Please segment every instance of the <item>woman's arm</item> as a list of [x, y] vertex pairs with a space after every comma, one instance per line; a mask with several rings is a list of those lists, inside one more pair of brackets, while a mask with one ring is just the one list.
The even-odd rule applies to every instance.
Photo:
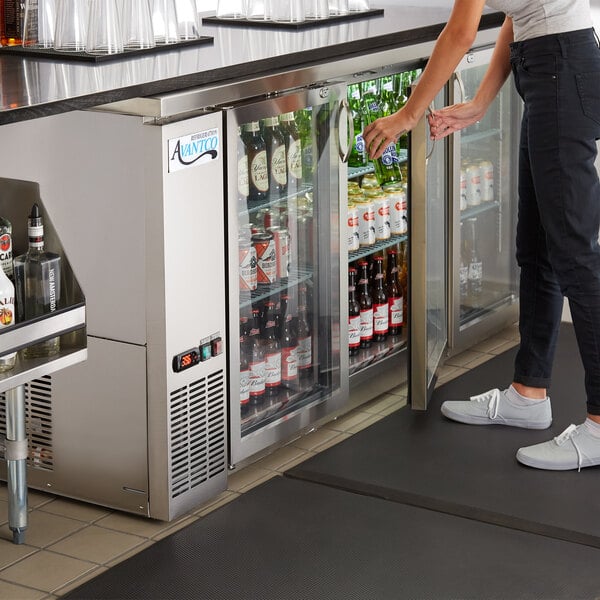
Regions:
[[371, 158], [378, 158], [389, 144], [401, 135], [415, 126], [439, 91], [446, 83], [465, 53], [471, 46], [477, 33], [484, 6], [486, 0], [455, 0], [449, 20], [438, 38], [431, 56], [417, 84], [405, 106], [394, 114], [377, 120], [365, 128], [363, 135], [367, 149]]
[[511, 72], [510, 57], [510, 44], [513, 40], [513, 31], [512, 20], [507, 17], [504, 22], [497, 40], [490, 64], [484, 76], [474, 97], [471, 101], [453, 105], [434, 112], [429, 118], [430, 131], [432, 139], [440, 139], [456, 131], [464, 128], [481, 119]]

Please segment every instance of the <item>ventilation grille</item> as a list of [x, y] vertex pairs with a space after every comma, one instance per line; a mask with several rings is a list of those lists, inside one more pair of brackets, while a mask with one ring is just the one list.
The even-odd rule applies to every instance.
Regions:
[[[39, 379], [33, 380], [25, 385], [25, 401], [26, 433], [28, 441], [28, 453], [29, 457], [27, 463], [30, 468], [47, 471], [52, 471], [54, 467], [53, 442], [52, 399], [52, 380], [49, 375]], [[6, 411], [5, 394], [0, 394], [0, 436], [6, 437]]]
[[224, 371], [221, 370], [170, 393], [171, 487], [171, 499], [175, 498], [223, 472], [226, 467], [226, 426], [224, 392]]

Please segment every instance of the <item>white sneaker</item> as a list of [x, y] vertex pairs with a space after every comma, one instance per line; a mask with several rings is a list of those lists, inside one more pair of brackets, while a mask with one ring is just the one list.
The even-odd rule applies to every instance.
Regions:
[[442, 404], [441, 409], [442, 414], [453, 420], [469, 424], [480, 425], [499, 424], [531, 429], [546, 429], [551, 425], [552, 421], [551, 407], [549, 398], [524, 405], [517, 402], [510, 397], [517, 392], [510, 388], [502, 391], [494, 389], [479, 395], [471, 397], [469, 401], [447, 401]]
[[546, 442], [519, 449], [516, 456], [517, 460], [523, 464], [534, 468], [550, 470], [567, 470], [576, 469], [581, 470], [582, 467], [600, 465], [600, 438], [591, 434], [584, 423], [578, 426], [572, 424], [558, 436]]

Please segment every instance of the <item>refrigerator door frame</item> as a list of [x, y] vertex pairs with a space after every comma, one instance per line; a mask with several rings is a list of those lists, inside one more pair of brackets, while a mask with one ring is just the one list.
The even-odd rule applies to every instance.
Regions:
[[[229, 365], [240, 365], [240, 356], [238, 338], [240, 316], [238, 274], [239, 267], [238, 242], [237, 154], [235, 150], [237, 142], [237, 130], [240, 123], [262, 118], [275, 114], [328, 104], [331, 108], [330, 125], [330, 138], [326, 145], [330, 163], [338, 165], [338, 173], [328, 174], [331, 215], [330, 231], [337, 229], [337, 236], [319, 236], [320, 254], [332, 256], [327, 265], [319, 264], [320, 271], [325, 266], [329, 273], [327, 290], [331, 295], [331, 307], [339, 312], [339, 322], [332, 322], [331, 341], [333, 355], [340, 349], [345, 316], [343, 298], [345, 298], [343, 287], [345, 283], [340, 275], [340, 265], [345, 256], [340, 253], [340, 239], [345, 211], [341, 210], [340, 203], [344, 200], [340, 185], [347, 175], [347, 168], [342, 156], [347, 137], [344, 111], [345, 83], [341, 83], [322, 84], [275, 94], [269, 98], [256, 98], [224, 108], [224, 128], [227, 141], [227, 168], [226, 179], [228, 215], [227, 221], [228, 237], [228, 285], [227, 294], [229, 333]], [[338, 362], [333, 368], [339, 372], [331, 374], [339, 385], [328, 394], [302, 405], [261, 428], [242, 436], [239, 403], [239, 383], [234, 369], [230, 369], [229, 386], [229, 418], [230, 426], [229, 447], [230, 469], [268, 448], [284, 442], [294, 435], [344, 406], [348, 396], [348, 378], [343, 375], [348, 370], [348, 359], [345, 352], [339, 352]]]
[[[455, 267], [459, 260], [461, 239], [460, 230], [460, 201], [461, 131], [450, 135], [449, 167], [451, 196], [449, 200], [450, 211], [449, 216], [449, 240], [450, 244], [448, 286], [448, 356], [455, 355], [487, 338], [490, 334], [518, 321], [518, 278], [515, 282], [517, 293], [511, 302], [499, 309], [487, 314], [485, 318], [472, 319], [465, 328], [461, 328], [459, 278], [458, 271]], [[465, 70], [489, 65], [494, 49], [492, 45], [473, 48], [466, 54], [457, 67], [450, 81], [449, 88], [449, 104], [465, 101], [465, 92], [461, 74]], [[512, 86], [511, 110], [509, 114], [509, 130], [502, 135], [519, 135], [519, 126], [522, 112], [512, 78], [511, 76], [504, 85]], [[516, 154], [512, 154], [510, 171], [512, 175], [510, 184], [512, 196], [517, 199]], [[506, 214], [506, 218], [513, 218], [513, 215]], [[502, 204], [499, 209], [502, 213]], [[515, 207], [511, 202], [510, 207]]]

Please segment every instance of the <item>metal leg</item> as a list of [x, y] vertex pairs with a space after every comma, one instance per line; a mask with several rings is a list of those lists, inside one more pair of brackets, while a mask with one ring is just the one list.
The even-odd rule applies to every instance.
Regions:
[[27, 491], [26, 474], [27, 444], [25, 420], [25, 387], [21, 385], [5, 392], [6, 410], [6, 449], [7, 471], [9, 528], [13, 531], [13, 543], [18, 544], [24, 543], [24, 536], [27, 525]]

